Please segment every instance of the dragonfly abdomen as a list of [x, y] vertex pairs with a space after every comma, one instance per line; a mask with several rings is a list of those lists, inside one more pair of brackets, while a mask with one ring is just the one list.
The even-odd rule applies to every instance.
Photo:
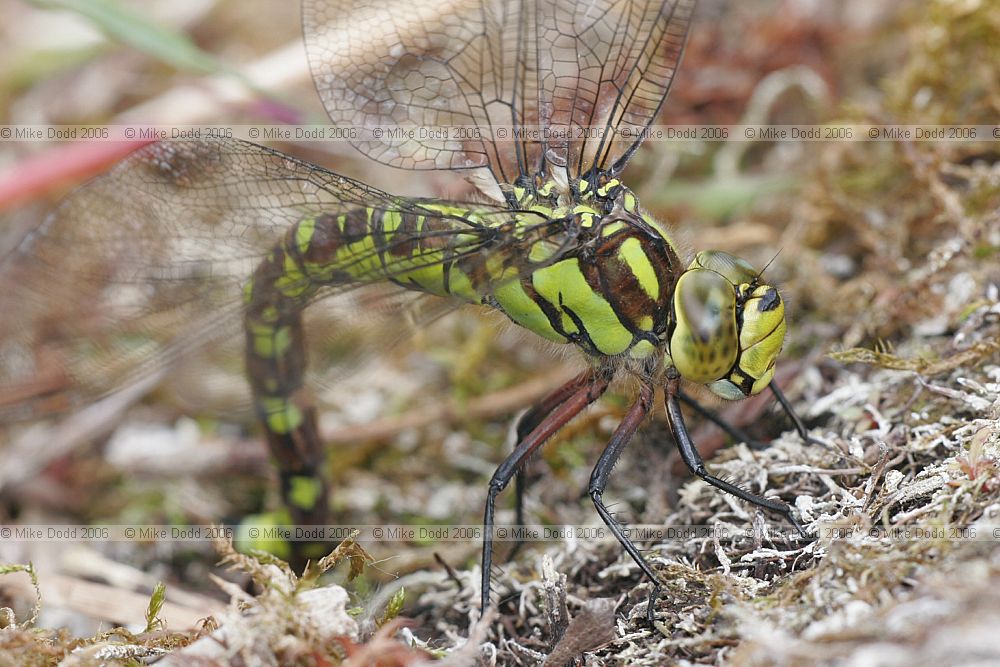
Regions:
[[315, 412], [304, 388], [306, 365], [302, 312], [324, 287], [390, 281], [411, 289], [478, 302], [480, 298], [468, 275], [452, 266], [464, 258], [474, 256], [494, 238], [489, 227], [478, 222], [474, 211], [437, 203], [399, 199], [392, 208], [360, 207], [346, 211], [307, 217], [294, 224], [264, 258], [244, 287], [246, 362], [256, 413], [265, 426], [269, 445], [281, 469], [283, 497], [295, 523], [315, 523], [324, 510], [328, 493], [318, 472], [323, 460], [323, 449], [316, 426]]

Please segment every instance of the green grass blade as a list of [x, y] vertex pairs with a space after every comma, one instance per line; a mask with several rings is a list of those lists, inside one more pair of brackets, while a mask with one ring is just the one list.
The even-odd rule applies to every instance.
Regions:
[[148, 18], [123, 7], [111, 0], [30, 0], [31, 4], [41, 8], [71, 11], [89, 20], [113, 40], [127, 45], [169, 64], [178, 69], [203, 73], [230, 72], [225, 66], [211, 55], [198, 48], [186, 35], [152, 22]]

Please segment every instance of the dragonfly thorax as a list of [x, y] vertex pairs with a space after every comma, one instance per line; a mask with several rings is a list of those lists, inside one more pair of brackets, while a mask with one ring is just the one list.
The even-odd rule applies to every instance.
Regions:
[[520, 251], [529, 261], [523, 264], [517, 280], [496, 280], [488, 302], [516, 323], [551, 341], [575, 344], [591, 357], [624, 357], [643, 361], [663, 351], [670, 320], [671, 296], [683, 268], [670, 238], [640, 211], [633, 194], [614, 180], [609, 188], [578, 190], [567, 200], [545, 183], [518, 193], [520, 205], [533, 216], [543, 215], [563, 231], [529, 243]]
[[[566, 219], [566, 233], [574, 237], [539, 240], [528, 252], [532, 269], [522, 272], [519, 281], [496, 288], [491, 303], [517, 323], [552, 341], [573, 343], [594, 357], [620, 356], [640, 361], [662, 356], [664, 366], [674, 367], [685, 380], [706, 386], [722, 398], [734, 400], [758, 393], [770, 383], [785, 334], [784, 305], [776, 289], [762, 282], [758, 272], [746, 261], [720, 251], [704, 251], [682, 272], [677, 250], [665, 229], [640, 210], [635, 195], [616, 179], [602, 174], [596, 179], [579, 179], [566, 194], [565, 185], [540, 179], [516, 191], [520, 206], [553, 219]], [[576, 249], [548, 262], [557, 248], [573, 245]]]

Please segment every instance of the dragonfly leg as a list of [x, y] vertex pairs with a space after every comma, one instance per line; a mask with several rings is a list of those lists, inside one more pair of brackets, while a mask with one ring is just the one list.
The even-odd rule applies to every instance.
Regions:
[[784, 394], [778, 387], [773, 379], [769, 386], [776, 399], [785, 411], [793, 423], [797, 432], [804, 441], [810, 444], [817, 444], [822, 446], [826, 446], [824, 443], [809, 435], [802, 420]]
[[484, 516], [484, 529], [482, 563], [482, 609], [486, 611], [490, 602], [490, 583], [492, 560], [495, 500], [497, 495], [506, 487], [527, 459], [556, 432], [604, 393], [610, 383], [611, 373], [602, 371], [594, 374], [590, 382], [582, 382], [523, 438], [508, 457], [495, 471], [490, 481]]
[[765, 447], [764, 444], [752, 438], [743, 431], [733, 426], [713, 411], [705, 408], [681, 389], [678, 389], [678, 396], [679, 400], [690, 408], [703, 418], [712, 422], [737, 442], [743, 442], [754, 449], [760, 449]]
[[639, 397], [629, 410], [615, 431], [592, 471], [589, 487], [589, 493], [599, 514], [614, 536], [642, 571], [653, 583], [654, 588], [647, 604], [647, 618], [652, 625], [654, 605], [662, 585], [660, 580], [634, 543], [625, 535], [620, 524], [603, 502], [603, 495], [611, 473], [621, 454], [652, 407], [654, 391], [652, 384], [644, 383], [641, 388]]
[[679, 379], [675, 373], [672, 377], [668, 377], [665, 394], [665, 404], [669, 425], [681, 456], [688, 468], [696, 475], [711, 485], [750, 503], [781, 515], [794, 526], [802, 536], [808, 538], [809, 536], [793, 515], [790, 506], [780, 501], [767, 499], [711, 474], [706, 470], [703, 460], [691, 439], [681, 413], [678, 397], [679, 387]]
[[[517, 419], [515, 427], [515, 447], [521, 442], [554, 410], [567, 400], [582, 387], [587, 386], [595, 381], [593, 371], [588, 370], [565, 383], [553, 391], [525, 412]], [[527, 489], [527, 480], [524, 465], [517, 469], [515, 480], [515, 522], [518, 527], [525, 525], [524, 514], [524, 495]], [[512, 558], [523, 545], [523, 540], [518, 539], [507, 558]]]

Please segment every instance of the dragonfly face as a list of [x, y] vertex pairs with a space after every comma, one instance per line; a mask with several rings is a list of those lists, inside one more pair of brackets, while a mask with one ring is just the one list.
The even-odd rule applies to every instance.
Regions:
[[678, 280], [673, 299], [675, 324], [669, 343], [669, 359], [684, 379], [707, 386], [715, 394], [725, 399], [734, 400], [760, 393], [773, 379], [776, 360], [781, 350], [786, 329], [783, 301], [775, 288], [762, 283], [759, 274], [744, 260], [721, 251], [702, 251]]

